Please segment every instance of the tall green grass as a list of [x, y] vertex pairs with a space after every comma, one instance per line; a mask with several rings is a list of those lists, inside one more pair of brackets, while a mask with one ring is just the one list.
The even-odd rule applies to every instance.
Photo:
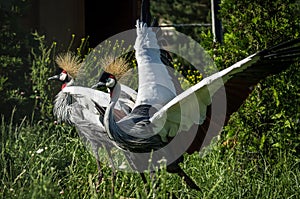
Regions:
[[[95, 160], [93, 156], [82, 142], [73, 128], [65, 125], [61, 125], [38, 123], [30, 123], [26, 118], [18, 124], [8, 123], [2, 118], [1, 126], [0, 177], [0, 198], [127, 198], [169, 198], [171, 193], [179, 198], [299, 198], [300, 192], [300, 159], [296, 156], [283, 150], [274, 155], [276, 161], [268, 162], [266, 157], [262, 154], [238, 150], [238, 148], [226, 149], [217, 141], [207, 150], [197, 154], [186, 156], [182, 168], [194, 179], [201, 189], [200, 192], [189, 189], [183, 181], [177, 175], [167, 173], [165, 169], [157, 171], [155, 179], [151, 180], [147, 173], [146, 176], [150, 182], [144, 186], [139, 174], [135, 173], [117, 172], [116, 180], [113, 188], [111, 176], [111, 169], [104, 164], [104, 180], [97, 188], [97, 169]], [[111, 194], [112, 187], [114, 192]]]

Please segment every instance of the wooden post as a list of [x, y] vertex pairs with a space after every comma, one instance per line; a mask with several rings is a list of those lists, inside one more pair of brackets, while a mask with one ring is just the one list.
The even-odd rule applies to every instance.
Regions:
[[211, 4], [212, 20], [212, 27], [213, 37], [214, 35], [213, 41], [216, 42], [222, 43], [223, 40], [222, 25], [221, 21], [218, 15], [219, 15], [220, 5], [219, 7], [220, 1], [221, 0], [211, 0]]

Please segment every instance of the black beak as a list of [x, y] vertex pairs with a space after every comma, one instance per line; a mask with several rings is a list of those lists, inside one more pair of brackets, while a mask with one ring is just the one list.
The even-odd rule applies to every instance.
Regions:
[[103, 82], [98, 82], [98, 83], [92, 86], [91, 88], [93, 89], [100, 88], [105, 86], [107, 85]]
[[54, 75], [56, 76], [49, 77], [48, 80], [59, 80], [59, 75]]

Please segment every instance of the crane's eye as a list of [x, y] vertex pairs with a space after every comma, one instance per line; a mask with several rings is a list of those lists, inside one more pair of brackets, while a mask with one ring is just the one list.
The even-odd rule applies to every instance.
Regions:
[[116, 82], [114, 78], [108, 78], [106, 82], [106, 86], [110, 88], [114, 87]]

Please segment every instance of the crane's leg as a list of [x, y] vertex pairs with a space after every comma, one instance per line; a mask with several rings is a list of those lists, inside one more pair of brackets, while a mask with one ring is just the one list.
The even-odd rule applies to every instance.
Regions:
[[[155, 177], [156, 179], [155, 174], [155, 173], [156, 172], [152, 171], [150, 173], [150, 178], [152, 182], [153, 186], [154, 185]], [[144, 183], [145, 184], [149, 183], [148, 182], [144, 174], [145, 173], [140, 173], [141, 176]], [[170, 192], [168, 190], [167, 193], [169, 196], [169, 198], [173, 199], [177, 199], [177, 197]], [[156, 184], [156, 185], [151, 188], [158, 188], [159, 184]], [[154, 194], [153, 197], [154, 198], [156, 198]]]
[[202, 191], [201, 190], [189, 176], [179, 167], [178, 171], [177, 172], [180, 177], [183, 177], [184, 180], [190, 188], [194, 189], [198, 191]]
[[101, 165], [101, 162], [99, 160], [99, 156], [98, 151], [95, 152], [96, 160], [97, 167], [98, 173], [98, 180], [96, 184], [96, 189], [97, 189], [102, 181], [103, 177], [103, 173]]
[[183, 171], [179, 165], [172, 165], [172, 167], [167, 167], [167, 171], [171, 173], [176, 173], [182, 178], [183, 178], [186, 183], [189, 187], [198, 191], [202, 191], [201, 190], [191, 178]]
[[100, 161], [99, 160], [95, 161], [97, 162], [98, 174], [98, 183], [100, 184], [103, 178], [103, 174]]
[[[144, 173], [140, 173], [140, 175], [143, 181], [144, 185], [147, 185], [148, 183], [147, 179], [146, 178]], [[152, 182], [152, 185], [154, 185], [154, 182], [155, 177], [154, 173], [156, 173], [154, 171], [150, 171], [150, 178]], [[152, 197], [155, 198], [156, 198], [154, 194]], [[153, 186], [152, 188], [156, 188], [157, 187]], [[147, 188], [146, 191], [148, 192]], [[153, 193], [155, 193], [154, 191]]]
[[170, 173], [177, 173], [180, 177], [184, 179], [184, 180], [189, 187], [198, 191], [202, 191], [201, 190], [196, 184], [182, 169], [179, 165], [180, 162], [183, 162], [184, 159], [182, 155], [181, 157], [180, 157], [174, 162], [167, 166], [167, 171]]
[[[112, 182], [111, 192], [111, 196], [113, 196], [114, 192], [114, 188], [116, 173], [116, 168], [113, 161], [112, 157], [111, 150], [108, 146], [103, 145], [103, 146], [106, 150], [110, 161], [110, 163], [112, 167], [112, 174], [111, 179], [112, 177], [111, 184]], [[98, 182], [96, 184], [96, 189], [98, 192], [98, 187], [99, 187], [101, 182], [102, 182], [103, 177], [103, 173], [101, 165], [101, 162], [99, 160], [99, 155], [98, 150], [95, 150], [96, 161], [97, 165], [98, 173]]]
[[111, 153], [111, 149], [109, 148], [107, 147], [109, 146], [104, 146], [106, 150], [109, 157], [110, 163], [112, 167], [112, 172], [111, 179], [112, 177], [111, 184], [112, 182], [111, 192], [111, 196], [115, 195], [114, 194], [114, 188], [116, 177], [116, 169], [115, 165], [113, 161], [113, 158]]
[[140, 175], [145, 185], [146, 183], [147, 185], [147, 180], [144, 173], [140, 173]]

